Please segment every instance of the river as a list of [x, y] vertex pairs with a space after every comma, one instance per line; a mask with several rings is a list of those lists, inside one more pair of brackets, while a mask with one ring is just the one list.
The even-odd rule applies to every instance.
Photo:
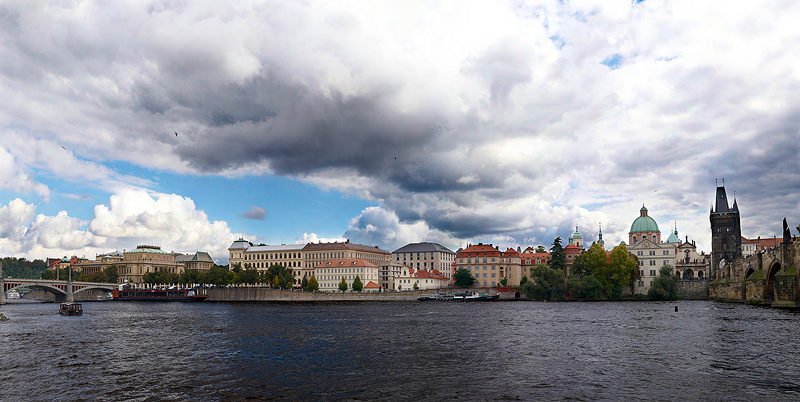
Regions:
[[0, 309], [11, 320], [0, 324], [0, 401], [217, 401], [266, 400], [419, 400], [652, 401], [696, 400], [709, 401], [800, 400], [800, 312], [704, 301], [652, 302], [498, 302], [476, 303], [442, 302], [384, 302], [297, 304], [84, 302], [84, 316], [58, 316], [58, 304], [12, 301]]

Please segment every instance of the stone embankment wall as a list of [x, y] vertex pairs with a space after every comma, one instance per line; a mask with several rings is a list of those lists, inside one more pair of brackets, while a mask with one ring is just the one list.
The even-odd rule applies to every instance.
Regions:
[[[431, 290], [423, 291], [383, 292], [356, 292], [334, 293], [295, 291], [262, 288], [243, 287], [239, 288], [215, 288], [203, 290], [210, 297], [205, 301], [238, 302], [340, 302], [363, 301], [416, 301], [419, 296], [430, 295], [436, 292]], [[469, 291], [492, 294], [498, 293], [496, 288], [476, 288]], [[501, 292], [501, 299], [506, 300], [515, 299], [515, 292]], [[440, 293], [460, 292], [460, 289], [440, 289]]]
[[678, 296], [684, 299], [695, 300], [705, 300], [709, 299], [709, 282], [706, 280], [677, 280], [677, 290]]

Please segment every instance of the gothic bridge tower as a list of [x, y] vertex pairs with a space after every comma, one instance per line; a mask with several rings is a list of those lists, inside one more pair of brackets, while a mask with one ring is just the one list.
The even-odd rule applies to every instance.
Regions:
[[740, 215], [736, 199], [734, 198], [733, 206], [729, 207], [723, 178], [723, 183], [722, 187], [716, 186], [716, 196], [715, 205], [710, 212], [710, 220], [712, 235], [711, 272], [713, 278], [717, 278], [728, 277], [727, 270], [720, 271], [720, 263], [724, 260], [726, 265], [731, 263], [732, 260], [742, 258], [742, 249], [740, 219]]

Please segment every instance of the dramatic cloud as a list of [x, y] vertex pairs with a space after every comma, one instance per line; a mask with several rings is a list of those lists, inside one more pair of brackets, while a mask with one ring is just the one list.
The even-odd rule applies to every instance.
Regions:
[[266, 215], [268, 211], [262, 207], [251, 206], [249, 210], [241, 214], [241, 216], [247, 219], [258, 220], [265, 220]]
[[[0, 8], [0, 166], [0, 188], [47, 197], [50, 189], [30, 177], [32, 171], [81, 182], [104, 181], [119, 195], [127, 188], [150, 188], [151, 180], [124, 176], [102, 166], [110, 160], [185, 174], [226, 176], [277, 174], [381, 203], [352, 220], [346, 235], [385, 247], [436, 237], [452, 248], [477, 239], [495, 239], [503, 244], [547, 243], [579, 226], [586, 240], [595, 239], [601, 221], [607, 245], [625, 240], [628, 227], [644, 203], [666, 233], [676, 220], [680, 231], [709, 251], [708, 203], [714, 196], [714, 179], [724, 177], [729, 191], [735, 190], [743, 215], [743, 235], [752, 236], [778, 234], [783, 215], [796, 222], [800, 198], [800, 37], [795, 26], [800, 5], [792, 2], [730, 6], [727, 2], [656, 1], [429, 2], [413, 7], [404, 2], [304, 2], [72, 3], [5, 2]], [[98, 236], [158, 236], [161, 224], [178, 224], [183, 217], [198, 228], [166, 234], [176, 246], [224, 244], [222, 222], [211, 223], [181, 196], [164, 196], [148, 204], [171, 212], [138, 211], [120, 199], [98, 210], [88, 228]], [[140, 193], [124, 193], [126, 198], [144, 198]]]
[[139, 244], [160, 245], [164, 250], [188, 253], [207, 250], [218, 262], [226, 263], [228, 259], [227, 248], [238, 235], [232, 234], [226, 223], [217, 221], [209, 221], [205, 213], [197, 209], [191, 199], [175, 195], [160, 194], [152, 195], [140, 190], [125, 190], [110, 197], [108, 205], [96, 205], [93, 220], [85, 221], [68, 216], [67, 211], [60, 211], [56, 216], [34, 215], [36, 206], [17, 199], [0, 208], [0, 254], [39, 258], [77, 255], [94, 258], [97, 253], [134, 248]]

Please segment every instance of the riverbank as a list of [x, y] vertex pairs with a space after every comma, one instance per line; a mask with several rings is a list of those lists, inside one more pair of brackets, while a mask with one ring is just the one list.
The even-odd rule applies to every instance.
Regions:
[[[317, 292], [295, 291], [264, 288], [242, 287], [244, 288], [218, 288], [204, 289], [200, 292], [209, 296], [206, 302], [337, 302], [380, 301], [416, 301], [421, 296], [434, 294], [433, 290], [422, 291], [382, 292], [339, 292], [335, 293]], [[501, 300], [514, 300], [523, 299], [524, 295], [519, 294], [518, 292], [505, 290], [500, 291], [496, 288], [475, 288], [469, 290], [478, 293], [496, 294], [500, 293]], [[459, 290], [449, 289], [441, 289], [438, 293], [447, 293]]]

